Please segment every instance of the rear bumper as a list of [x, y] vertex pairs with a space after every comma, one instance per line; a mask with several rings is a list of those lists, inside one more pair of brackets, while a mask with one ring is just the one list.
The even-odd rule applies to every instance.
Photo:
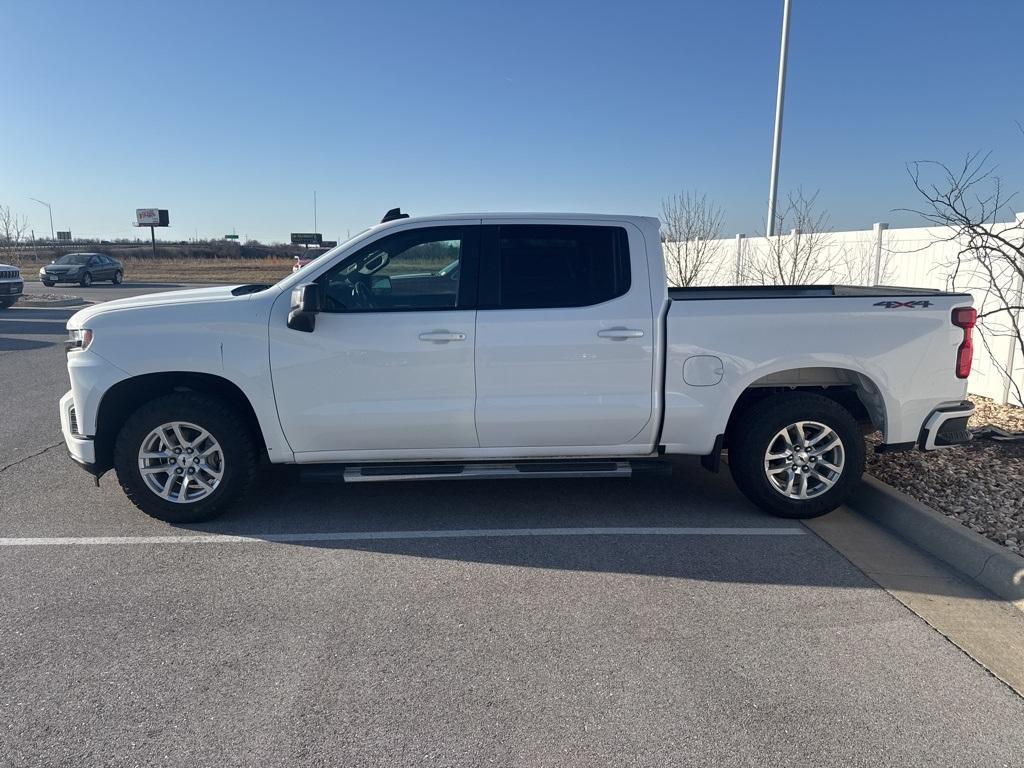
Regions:
[[941, 406], [932, 411], [922, 427], [918, 443], [920, 449], [926, 451], [950, 447], [972, 441], [973, 436], [967, 426], [968, 420], [975, 410], [974, 404], [967, 400], [957, 403]]
[[95, 444], [93, 439], [76, 433], [75, 407], [72, 392], [68, 392], [60, 400], [60, 414], [62, 434], [70, 455], [73, 460], [92, 474], [100, 474], [99, 469], [96, 463]]

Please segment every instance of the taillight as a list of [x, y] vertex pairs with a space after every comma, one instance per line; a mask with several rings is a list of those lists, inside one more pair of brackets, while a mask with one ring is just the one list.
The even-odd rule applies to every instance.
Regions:
[[963, 329], [963, 339], [957, 350], [956, 363], [956, 377], [963, 379], [968, 378], [971, 371], [973, 356], [973, 346], [972, 331], [976, 324], [977, 314], [975, 308], [958, 308], [953, 310], [951, 320], [954, 325]]

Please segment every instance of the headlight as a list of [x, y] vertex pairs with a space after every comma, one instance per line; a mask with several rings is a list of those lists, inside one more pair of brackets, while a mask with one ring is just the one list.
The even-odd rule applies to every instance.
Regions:
[[93, 337], [93, 332], [88, 329], [77, 329], [69, 331], [69, 339], [65, 342], [65, 352], [82, 351], [87, 349], [91, 342]]

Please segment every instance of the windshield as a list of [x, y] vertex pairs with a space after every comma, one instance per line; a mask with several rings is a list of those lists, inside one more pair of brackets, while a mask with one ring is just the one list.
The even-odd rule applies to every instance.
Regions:
[[92, 256], [91, 254], [66, 254], [55, 261], [54, 264], [71, 265], [83, 265], [88, 263]]
[[354, 242], [361, 238], [374, 228], [370, 227], [363, 230], [336, 246], [328, 250], [318, 253], [315, 257], [312, 255], [302, 254], [294, 256], [301, 267], [281, 280], [279, 284], [290, 279], [301, 272], [304, 267], [323, 256], [332, 256], [337, 253], [346, 249]]

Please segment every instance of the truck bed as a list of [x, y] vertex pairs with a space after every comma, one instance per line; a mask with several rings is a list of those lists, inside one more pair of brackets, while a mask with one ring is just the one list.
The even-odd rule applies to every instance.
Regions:
[[764, 286], [715, 286], [678, 288], [672, 287], [668, 288], [669, 297], [674, 301], [714, 300], [737, 299], [780, 299], [846, 297], [856, 298], [906, 296], [965, 296], [969, 294], [947, 292], [937, 289], [916, 288], [893, 286], [862, 286], [829, 284], [823, 285]]
[[966, 380], [956, 377], [956, 360], [965, 332], [951, 321], [953, 309], [971, 306], [971, 295], [916, 288], [814, 285], [810, 286], [720, 287], [672, 289], [666, 322], [665, 416], [661, 441], [669, 453], [699, 453], [711, 449], [715, 435], [725, 433], [732, 407], [749, 387], [847, 386], [854, 390], [888, 444], [915, 443], [930, 412], [938, 406], [963, 400]]

